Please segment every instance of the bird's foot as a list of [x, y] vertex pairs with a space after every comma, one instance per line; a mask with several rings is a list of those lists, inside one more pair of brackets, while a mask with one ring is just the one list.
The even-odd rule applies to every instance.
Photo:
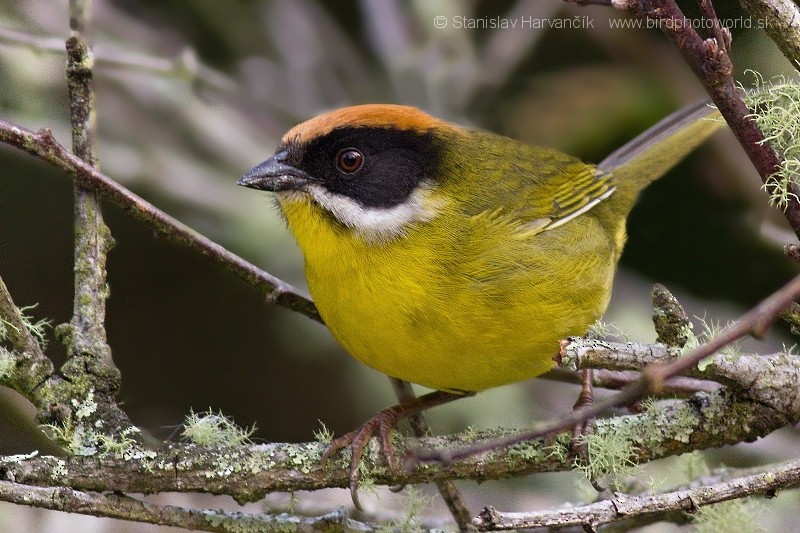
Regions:
[[366, 447], [373, 435], [377, 434], [381, 441], [383, 457], [388, 468], [393, 471], [396, 464], [394, 446], [392, 442], [392, 433], [395, 429], [400, 418], [402, 405], [396, 405], [377, 413], [359, 428], [348, 433], [332, 441], [323, 454], [321, 461], [325, 462], [338, 452], [349, 446], [351, 450], [351, 459], [349, 481], [349, 486], [353, 503], [357, 509], [362, 510], [358, 497], [358, 485], [361, 478], [360, 464]]
[[358, 497], [358, 483], [361, 477], [360, 466], [365, 449], [373, 435], [377, 434], [380, 438], [384, 460], [389, 470], [395, 473], [397, 466], [396, 456], [392, 439], [392, 433], [396, 428], [398, 422], [403, 419], [429, 408], [455, 400], [475, 393], [455, 393], [440, 391], [435, 391], [409, 401], [401, 403], [380, 411], [359, 428], [333, 440], [323, 454], [321, 462], [325, 462], [338, 452], [349, 446], [351, 450], [351, 458], [349, 484], [352, 500], [357, 509], [362, 510]]

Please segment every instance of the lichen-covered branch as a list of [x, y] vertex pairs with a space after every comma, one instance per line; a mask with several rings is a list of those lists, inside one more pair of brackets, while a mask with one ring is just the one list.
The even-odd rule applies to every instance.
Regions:
[[[75, 194], [74, 285], [73, 315], [69, 324], [57, 327], [57, 334], [67, 348], [68, 358], [58, 372], [66, 379], [49, 380], [40, 389], [50, 400], [47, 413], [39, 412], [39, 420], [62, 429], [72, 428], [77, 418], [83, 418], [99, 432], [110, 435], [119, 435], [133, 427], [128, 417], [119, 407], [116, 400], [121, 380], [119, 372], [113, 364], [105, 330], [105, 306], [108, 293], [106, 278], [106, 255], [113, 245], [113, 239], [102, 217], [99, 196], [95, 190], [77, 181], [74, 185]], [[97, 166], [94, 146], [95, 130], [95, 102], [92, 71], [93, 61], [91, 52], [82, 35], [86, 28], [88, 3], [81, 0], [69, 0], [72, 35], [66, 42], [67, 61], [66, 72], [74, 156], [93, 168]], [[83, 402], [88, 402], [85, 409], [79, 409]]]
[[21, 311], [14, 303], [4, 281], [0, 277], [0, 318], [3, 322], [5, 327], [3, 329], [5, 338], [0, 340], [8, 339], [12, 345], [17, 351], [42, 358], [45, 358], [40, 345], [33, 336], [27, 327]]
[[800, 11], [796, 3], [791, 0], [740, 0], [741, 5], [754, 17], [763, 24], [764, 29], [781, 51], [792, 63], [796, 68], [800, 67]]
[[771, 468], [761, 473], [703, 486], [649, 496], [626, 496], [620, 493], [611, 499], [587, 505], [538, 512], [516, 513], [504, 513], [487, 506], [472, 523], [481, 531], [513, 530], [552, 526], [580, 526], [589, 531], [597, 531], [600, 526], [614, 522], [644, 519], [677, 511], [693, 513], [703, 506], [747, 496], [760, 495], [774, 496], [778, 490], [794, 487], [800, 484], [800, 460]]
[[177, 506], [154, 504], [124, 495], [113, 493], [109, 494], [81, 491], [65, 487], [38, 487], [0, 480], [0, 501], [53, 510], [146, 523], [184, 528], [194, 530], [224, 533], [232, 531], [246, 531], [306, 532], [377, 531], [375, 527], [350, 519], [343, 509], [318, 517], [302, 517], [285, 514], [250, 514], [207, 509], [189, 509]]
[[54, 374], [54, 368], [50, 359], [45, 356], [40, 345], [29, 331], [19, 309], [14, 303], [4, 281], [0, 277], [0, 318], [4, 323], [5, 336], [13, 347], [13, 351], [0, 346], [0, 384], [12, 388], [30, 400], [41, 409], [44, 402], [33, 400], [38, 398], [36, 389]]
[[[105, 306], [108, 293], [106, 282], [106, 255], [113, 245], [113, 238], [103, 220], [98, 194], [76, 181], [75, 186], [75, 243], [74, 254], [75, 290], [69, 350], [71, 356], [85, 356], [103, 359], [107, 364], [112, 364], [110, 348], [107, 343], [105, 329]], [[67, 56], [67, 82], [69, 97], [72, 134], [72, 148], [75, 155], [93, 167], [98, 166], [94, 152], [95, 122], [95, 109], [92, 68], [93, 59], [89, 48], [78, 32], [74, 33], [66, 42]], [[71, 21], [83, 17], [73, 16]]]
[[[136, 450], [65, 458], [43, 457], [0, 459], [0, 479], [36, 486], [67, 486], [79, 490], [137, 493], [176, 492], [198, 492], [229, 495], [241, 502], [257, 501], [267, 493], [349, 486], [349, 456], [339, 455], [327, 466], [319, 463], [325, 445], [313, 442], [300, 444], [263, 444], [229, 448], [203, 448], [190, 444], [173, 445], [156, 453], [141, 453]], [[757, 402], [741, 400], [727, 389], [706, 393], [699, 393], [689, 399], [647, 409], [642, 413], [598, 420], [592, 433], [599, 438], [625, 439], [631, 450], [633, 462], [643, 462], [700, 449], [752, 441], [800, 418], [800, 413], [779, 412]], [[569, 435], [551, 444], [540, 439], [520, 442], [509, 449], [491, 450], [447, 463], [409, 464], [398, 473], [387, 470], [377, 439], [373, 439], [363, 467], [366, 476], [378, 484], [391, 485], [433, 482], [446, 479], [486, 480], [520, 476], [538, 472], [567, 471], [575, 466], [568, 449]], [[405, 443], [405, 448], [459, 449], [470, 443], [513, 433], [507, 430], [414, 439]]]
[[45, 356], [39, 343], [29, 332], [2, 279], [0, 279], [0, 318], [6, 325], [6, 337], [10, 340], [11, 350], [0, 345], [0, 384], [17, 391], [37, 408], [37, 421], [58, 428], [62, 433], [61, 444], [74, 451], [87, 451], [98, 446], [98, 439], [101, 434], [112, 434], [127, 430], [129, 438], [138, 439], [138, 430], [132, 429], [126, 414], [118, 407], [114, 396], [119, 386], [119, 373], [103, 361], [95, 358], [83, 358], [81, 371], [75, 371], [68, 377], [61, 373], [57, 373], [50, 359]]
[[186, 245], [234, 274], [263, 293], [267, 300], [320, 322], [320, 317], [313, 303], [290, 284], [262, 270], [165, 213], [73, 155], [55, 140], [50, 130], [46, 129], [36, 132], [0, 119], [0, 142], [20, 149], [71, 174], [84, 186], [98, 192], [105, 198], [147, 224], [157, 233], [163, 237]]
[[[789, 352], [768, 355], [732, 353], [719, 353], [705, 361], [701, 368], [695, 367], [686, 371], [687, 375], [700, 379], [710, 379], [723, 384], [742, 396], [772, 406], [781, 411], [792, 412], [800, 407], [800, 356]], [[619, 370], [635, 370], [651, 364], [668, 364], [681, 357], [680, 353], [661, 344], [617, 343], [578, 338], [571, 338], [561, 348], [561, 363], [564, 368], [575, 370], [590, 368], [599, 368]]]

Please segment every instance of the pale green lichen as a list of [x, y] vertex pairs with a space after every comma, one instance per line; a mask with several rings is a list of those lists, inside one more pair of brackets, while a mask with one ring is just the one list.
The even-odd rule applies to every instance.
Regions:
[[512, 445], [506, 453], [506, 461], [512, 465], [520, 461], [525, 462], [539, 461], [543, 460], [551, 453], [548, 449], [544, 449], [539, 446], [527, 442], [523, 442]]
[[301, 522], [300, 518], [286, 514], [276, 515], [250, 515], [245, 513], [208, 510], [203, 510], [204, 517], [209, 524], [216, 529], [222, 528], [231, 533], [293, 533], [297, 531]]
[[[34, 304], [18, 308], [23, 324], [30, 334], [36, 338], [43, 350], [47, 347], [48, 340], [46, 334], [47, 328], [51, 327], [51, 321], [48, 319], [41, 319], [35, 322], [31, 315], [26, 314], [26, 311], [36, 308], [39, 304]], [[6, 322], [5, 322], [6, 326], [13, 327]]]
[[747, 105], [755, 111], [748, 116], [754, 120], [764, 135], [765, 139], [783, 160], [780, 167], [767, 181], [764, 185], [769, 194], [770, 203], [781, 210], [785, 209], [791, 201], [798, 201], [797, 197], [790, 189], [800, 187], [800, 84], [793, 80], [783, 77], [777, 77], [768, 82], [757, 72], [749, 70], [754, 79], [753, 85], [757, 88], [746, 97]]
[[256, 429], [255, 424], [248, 428], [242, 428], [236, 425], [232, 418], [224, 415], [221, 411], [217, 413], [210, 409], [206, 412], [196, 413], [191, 409], [184, 422], [184, 428], [181, 434], [182, 438], [204, 447], [226, 447], [230, 448], [251, 443], [250, 438]]
[[74, 423], [72, 413], [59, 424], [48, 424], [41, 426], [52, 440], [56, 441], [59, 445], [72, 455], [81, 456], [89, 456], [97, 454], [97, 433], [91, 428], [87, 428], [81, 423]]
[[[287, 449], [289, 464], [294, 468], [306, 474], [310, 473], [321, 460], [322, 452], [318, 445], [311, 443], [294, 445]], [[366, 464], [362, 462], [362, 465]]]
[[83, 400], [72, 399], [71, 403], [74, 409], [75, 417], [79, 420], [87, 418], [96, 412], [98, 406], [94, 399], [94, 390], [90, 388], [86, 396]]
[[[154, 451], [143, 448], [139, 443], [141, 436], [141, 431], [138, 427], [132, 426], [121, 431], [119, 435], [115, 437], [103, 434], [98, 434], [97, 438], [99, 447], [102, 454], [106, 454], [113, 455], [116, 459], [135, 460], [147, 460], [154, 459], [157, 455]], [[102, 423], [94, 425], [99, 428], [102, 427]]]
[[[710, 341], [715, 338], [723, 331], [733, 323], [729, 321], [724, 327], [720, 322], [704, 317], [694, 316], [699, 322], [701, 331], [696, 333], [691, 329], [687, 329], [687, 342], [680, 352], [685, 354]], [[741, 351], [741, 344], [738, 340], [730, 343], [721, 349], [720, 353], [733, 356], [738, 355]], [[697, 368], [703, 372], [713, 360], [714, 356], [713, 354], [698, 363]]]
[[623, 342], [630, 342], [630, 335], [620, 328], [612, 323], [603, 321], [599, 319], [590, 326], [588, 334], [589, 336], [602, 339], [615, 339], [620, 340]]
[[51, 471], [53, 475], [53, 480], [62, 480], [67, 478], [69, 473], [66, 461], [62, 459], [58, 458], [54, 458], [55, 464]]
[[1, 347], [0, 348], [0, 379], [7, 379], [13, 375], [16, 367], [16, 363], [15, 359], [8, 351]]
[[688, 443], [699, 423], [698, 415], [690, 405], [683, 403], [676, 404], [667, 409], [662, 408], [656, 401], [643, 403], [647, 416], [625, 416], [604, 420], [604, 433], [613, 433], [623, 436], [628, 439], [633, 447], [649, 450], [652, 455], [659, 456], [665, 453], [668, 439], [684, 443]]
[[403, 517], [392, 521], [376, 529], [376, 533], [421, 533], [428, 530], [419, 522], [419, 517], [430, 505], [432, 500], [430, 496], [426, 495], [415, 487], [407, 487], [404, 491], [406, 498], [405, 511]]
[[235, 472], [241, 471], [244, 467], [242, 460], [243, 457], [241, 452], [231, 450], [230, 452], [216, 454], [213, 463], [213, 468], [205, 473], [206, 478], [224, 478], [229, 476]]
[[319, 420], [320, 425], [320, 429], [313, 432], [315, 440], [323, 444], [329, 445], [333, 441], [334, 433], [327, 427], [325, 423]]
[[599, 482], [604, 481], [614, 488], [620, 488], [638, 473], [638, 466], [634, 460], [637, 449], [632, 443], [632, 434], [635, 429], [631, 424], [621, 424], [612, 431], [606, 431], [601, 434], [591, 433], [579, 436], [578, 444], [586, 448], [586, 458], [577, 458], [574, 463], [575, 467], [583, 472], [587, 479]]
[[[81, 400], [74, 398], [70, 400], [72, 410], [59, 424], [46, 424], [41, 426], [52, 440], [58, 443], [72, 455], [89, 456], [97, 454], [101, 449], [104, 443], [108, 445], [111, 438], [103, 433], [104, 424], [103, 420], [96, 420], [93, 425], [88, 423], [91, 417], [97, 413], [98, 405], [94, 398], [94, 390], [89, 387], [86, 396]], [[75, 389], [80, 389], [84, 386], [78, 382], [73, 383]]]
[[479, 438], [479, 432], [474, 426], [470, 425], [463, 431], [463, 436], [465, 443], [473, 443]]
[[725, 533], [733, 531], [745, 531], [749, 533], [759, 533], [767, 531], [766, 527], [760, 519], [763, 512], [763, 506], [748, 498], [743, 498], [724, 502], [702, 507], [694, 516], [693, 529], [695, 533]]

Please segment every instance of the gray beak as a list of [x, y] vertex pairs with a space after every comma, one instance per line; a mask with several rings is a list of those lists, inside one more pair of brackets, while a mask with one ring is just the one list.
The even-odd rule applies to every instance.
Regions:
[[285, 163], [288, 153], [284, 151], [278, 153], [249, 170], [237, 181], [237, 185], [259, 190], [269, 191], [302, 190], [309, 181], [316, 181], [303, 171]]

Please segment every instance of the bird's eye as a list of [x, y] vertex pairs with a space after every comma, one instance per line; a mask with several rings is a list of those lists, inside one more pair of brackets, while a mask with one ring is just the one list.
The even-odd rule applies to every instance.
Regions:
[[364, 156], [360, 151], [354, 148], [346, 148], [338, 152], [336, 159], [336, 164], [339, 170], [348, 174], [352, 174], [359, 170], [363, 166]]

